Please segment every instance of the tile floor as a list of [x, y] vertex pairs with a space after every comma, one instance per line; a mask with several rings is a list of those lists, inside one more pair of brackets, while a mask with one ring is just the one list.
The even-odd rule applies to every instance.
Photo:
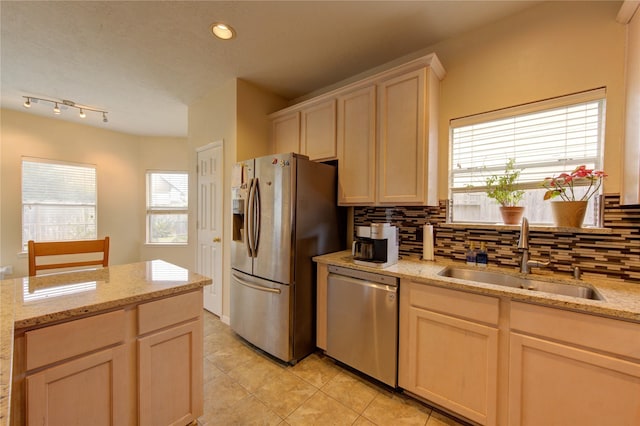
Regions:
[[394, 425], [457, 426], [461, 424], [415, 400], [372, 383], [342, 367], [320, 353], [315, 353], [305, 358], [294, 366], [283, 365], [247, 344], [233, 333], [229, 327], [212, 314], [205, 312], [204, 331], [204, 415], [197, 421], [202, 426], [221, 425], [352, 425], [356, 426], [375, 425], [381, 426]]

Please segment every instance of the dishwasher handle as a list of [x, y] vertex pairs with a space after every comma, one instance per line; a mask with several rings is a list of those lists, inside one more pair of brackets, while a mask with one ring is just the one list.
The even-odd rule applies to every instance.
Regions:
[[349, 284], [361, 286], [371, 288], [377, 290], [385, 291], [391, 293], [397, 293], [398, 287], [395, 285], [382, 284], [357, 278], [336, 274], [330, 273], [328, 276], [328, 281], [330, 282], [338, 280], [342, 282], [337, 285]]

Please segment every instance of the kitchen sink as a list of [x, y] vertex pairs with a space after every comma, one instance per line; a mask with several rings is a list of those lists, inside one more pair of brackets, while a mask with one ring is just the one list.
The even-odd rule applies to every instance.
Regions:
[[448, 267], [438, 274], [442, 276], [490, 284], [543, 292], [587, 299], [596, 300], [603, 300], [601, 296], [592, 288], [584, 286], [542, 281], [520, 277], [498, 272], [473, 270], [464, 268]]

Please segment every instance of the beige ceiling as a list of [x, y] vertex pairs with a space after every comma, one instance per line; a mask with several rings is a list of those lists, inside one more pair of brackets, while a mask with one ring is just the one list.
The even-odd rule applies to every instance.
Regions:
[[[228, 2], [208, 1], [4, 1], [0, 3], [1, 27], [1, 103], [3, 108], [25, 111], [22, 96], [30, 95], [54, 99], [66, 99], [109, 111], [109, 123], [105, 125], [97, 114], [89, 114], [83, 123], [132, 134], [162, 136], [186, 136], [188, 105], [233, 78], [242, 78], [288, 99], [296, 98], [464, 32], [486, 25], [531, 6], [537, 1], [239, 1]], [[237, 29], [237, 39], [225, 42], [214, 39], [209, 32], [210, 23], [222, 20]], [[28, 112], [53, 117], [50, 104], [39, 103]], [[66, 110], [57, 118], [81, 122], [76, 110]]]

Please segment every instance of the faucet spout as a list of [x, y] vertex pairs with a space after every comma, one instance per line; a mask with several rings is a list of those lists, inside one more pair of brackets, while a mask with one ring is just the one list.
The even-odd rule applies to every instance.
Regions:
[[519, 249], [523, 249], [528, 250], [529, 248], [529, 223], [527, 218], [523, 216], [520, 229], [520, 235], [517, 248]]

